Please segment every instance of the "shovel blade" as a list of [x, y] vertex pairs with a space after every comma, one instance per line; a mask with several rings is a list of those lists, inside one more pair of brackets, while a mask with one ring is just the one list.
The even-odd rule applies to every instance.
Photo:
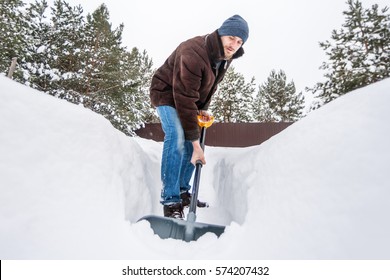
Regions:
[[190, 222], [183, 220], [152, 215], [148, 215], [140, 219], [139, 221], [145, 220], [148, 221], [155, 234], [157, 234], [160, 238], [165, 239], [170, 238], [187, 241], [196, 241], [200, 237], [205, 234], [210, 232], [213, 233], [218, 237], [225, 231], [225, 226], [215, 225], [203, 223], [194, 222]]

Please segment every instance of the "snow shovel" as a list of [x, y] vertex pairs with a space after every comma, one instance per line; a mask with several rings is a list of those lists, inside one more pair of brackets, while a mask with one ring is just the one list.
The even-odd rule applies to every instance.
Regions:
[[[137, 221], [147, 220], [150, 224], [155, 234], [159, 235], [159, 237], [163, 239], [172, 238], [187, 241], [185, 242], [195, 241], [204, 234], [209, 233], [214, 233], [218, 237], [225, 231], [225, 226], [202, 223], [196, 222], [196, 210], [202, 163], [200, 161], [196, 162], [194, 178], [192, 189], [192, 193], [189, 211], [187, 217], [187, 221], [183, 220], [153, 215], [148, 215]], [[206, 132], [206, 128], [210, 127], [214, 120], [213, 116], [209, 121], [203, 121], [201, 116], [198, 116], [198, 123], [201, 129], [200, 145], [204, 151], [204, 145]]]

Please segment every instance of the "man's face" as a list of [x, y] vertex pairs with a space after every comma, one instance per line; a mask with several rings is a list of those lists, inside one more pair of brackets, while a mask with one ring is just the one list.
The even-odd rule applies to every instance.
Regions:
[[225, 57], [226, 59], [230, 59], [237, 51], [242, 45], [243, 44], [243, 40], [239, 37], [235, 36], [221, 36], [221, 39], [224, 50]]

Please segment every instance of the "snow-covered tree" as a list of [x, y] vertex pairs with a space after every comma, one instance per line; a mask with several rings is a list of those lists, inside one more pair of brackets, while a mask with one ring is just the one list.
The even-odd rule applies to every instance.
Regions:
[[145, 98], [144, 93], [146, 81], [150, 80], [152, 64], [145, 51], [142, 55], [135, 47], [130, 53], [122, 44], [121, 39], [124, 25], [121, 25], [117, 28], [113, 29], [109, 20], [109, 12], [106, 6], [103, 4], [90, 15], [88, 15], [82, 37], [83, 47], [80, 52], [81, 66], [79, 73], [80, 77], [77, 92], [82, 95], [82, 103], [87, 107], [107, 117], [112, 123], [117, 128], [128, 134], [132, 134], [132, 131], [140, 126], [149, 115], [150, 109], [150, 104], [145, 102]]
[[48, 3], [44, 0], [39, 1], [37, 0], [28, 6], [25, 13], [25, 26], [24, 30], [25, 38], [24, 38], [26, 47], [24, 51], [23, 56], [20, 60], [20, 68], [23, 69], [23, 73], [26, 84], [32, 87], [43, 91], [47, 91], [51, 89], [52, 77], [52, 73], [50, 49], [50, 41], [51, 33], [50, 22], [47, 18]]
[[150, 85], [153, 73], [152, 65], [153, 66], [152, 61], [147, 54], [145, 50], [141, 53], [137, 48], [133, 48], [130, 54], [130, 58], [129, 65], [131, 65], [136, 69], [133, 69], [132, 79], [137, 88], [136, 92], [132, 96], [131, 101], [128, 105], [128, 107], [133, 109], [134, 111], [133, 115], [139, 117], [138, 124], [141, 119], [142, 120], [148, 123], [160, 121], [154, 108], [152, 107], [150, 102], [149, 93]]
[[51, 90], [72, 90], [76, 91], [80, 89], [79, 84], [82, 69], [81, 62], [81, 52], [84, 47], [83, 39], [84, 25], [83, 10], [81, 6], [77, 6], [73, 7], [63, 0], [56, 0], [54, 3], [54, 7], [51, 8], [51, 22], [50, 39], [48, 47], [50, 54], [53, 79], [54, 84]]
[[[19, 60], [22, 55], [24, 47], [24, 35], [22, 32], [24, 19], [22, 14], [20, 8], [24, 6], [23, 1], [19, 0], [1, 0], [0, 11], [0, 72], [7, 75], [11, 62], [12, 58], [16, 56]], [[20, 74], [18, 78], [21, 78]]]
[[325, 50], [330, 61], [322, 63], [321, 69], [326, 71], [324, 75], [327, 81], [319, 83], [312, 89], [308, 89], [320, 99], [311, 107], [316, 108], [348, 92], [383, 79], [390, 76], [390, 15], [387, 7], [380, 10], [378, 5], [374, 5], [369, 9], [364, 9], [360, 1], [347, 0], [348, 10], [343, 12], [345, 16], [345, 22], [340, 30], [333, 30], [331, 39], [325, 42], [320, 43], [321, 48]]
[[222, 122], [251, 122], [253, 119], [252, 108], [253, 96], [255, 89], [254, 78], [247, 84], [243, 75], [235, 71], [235, 67], [231, 66], [226, 73], [224, 78], [218, 87], [218, 89], [214, 96], [210, 105], [210, 110], [213, 114], [216, 120]]
[[2, 20], [0, 24], [1, 31], [0, 38], [0, 72], [7, 73], [12, 57], [17, 56], [19, 64], [14, 76], [15, 79], [32, 87], [77, 104], [81, 104], [105, 116], [117, 128], [130, 135], [145, 122], [155, 120], [156, 116], [150, 104], [148, 91], [152, 73], [152, 61], [144, 50], [143, 54], [135, 47], [129, 52], [122, 44], [123, 24], [116, 28], [112, 28], [107, 7], [103, 4], [85, 18], [81, 6], [72, 7], [64, 0], [55, 0], [53, 7], [49, 8], [46, 0], [36, 0], [24, 8], [22, 1], [10, 0], [1, 3], [0, 16]]
[[270, 74], [266, 82], [259, 86], [259, 89], [255, 99], [253, 107], [255, 120], [261, 122], [279, 122], [283, 121], [288, 122], [296, 121], [302, 117], [302, 111], [304, 107], [304, 96], [300, 93], [296, 93], [295, 85], [293, 81], [287, 83], [287, 78], [285, 73], [281, 70], [277, 73], [274, 69]]

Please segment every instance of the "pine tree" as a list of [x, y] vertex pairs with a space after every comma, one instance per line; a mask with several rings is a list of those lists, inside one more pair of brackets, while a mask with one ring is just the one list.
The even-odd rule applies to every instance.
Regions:
[[210, 106], [210, 110], [213, 114], [216, 120], [223, 122], [249, 122], [253, 120], [251, 106], [255, 89], [254, 78], [247, 84], [243, 75], [236, 72], [233, 66], [231, 66], [226, 73], [223, 80], [219, 85], [218, 90], [212, 100]]
[[142, 120], [149, 123], [154, 122], [158, 122], [159, 120], [155, 110], [151, 105], [149, 95], [149, 91], [152, 77], [153, 73], [152, 67], [153, 65], [152, 61], [147, 54], [148, 53], [144, 50], [141, 54], [137, 48], [133, 48], [130, 56], [131, 58], [129, 64], [135, 66], [134, 72], [131, 76], [137, 86], [137, 90], [134, 96], [133, 104], [129, 104], [129, 107], [135, 109], [134, 115], [138, 117], [138, 124]]
[[120, 74], [119, 68], [121, 55], [124, 50], [121, 46], [121, 36], [123, 28], [123, 24], [115, 30], [112, 30], [109, 20], [109, 13], [106, 6], [103, 4], [91, 14], [87, 15], [87, 20], [83, 37], [84, 48], [82, 51], [83, 87], [80, 91], [86, 94], [98, 94], [102, 92], [109, 93], [115, 92], [115, 88], [118, 87], [117, 81], [120, 80]]
[[20, 67], [23, 72], [23, 76], [27, 85], [42, 91], [46, 91], [51, 89], [52, 73], [52, 69], [50, 63], [49, 43], [51, 35], [50, 33], [51, 29], [46, 13], [48, 6], [47, 2], [44, 0], [39, 1], [37, 0], [35, 2], [30, 4], [26, 10], [26, 18], [24, 34], [25, 32], [25, 42], [26, 48], [20, 62]]
[[55, 0], [54, 6], [51, 10], [51, 34], [48, 48], [50, 49], [51, 66], [55, 73], [55, 76], [53, 73], [53, 85], [52, 90], [71, 90], [76, 91], [80, 89], [79, 84], [80, 73], [82, 69], [81, 60], [81, 51], [84, 47], [83, 40], [84, 25], [83, 10], [81, 6], [72, 7], [66, 2], [62, 0]]
[[275, 70], [272, 70], [266, 82], [259, 86], [259, 90], [254, 102], [254, 108], [255, 120], [261, 122], [292, 122], [297, 120], [302, 117], [302, 111], [304, 107], [304, 96], [300, 93], [296, 93], [295, 85], [293, 81], [287, 83], [286, 74], [281, 69], [277, 74]]
[[316, 108], [348, 92], [383, 79], [390, 76], [390, 14], [388, 14], [388, 6], [379, 11], [378, 5], [374, 5], [369, 9], [364, 9], [360, 1], [347, 0], [349, 10], [342, 12], [345, 16], [345, 22], [340, 30], [333, 30], [331, 40], [319, 44], [326, 51], [329, 61], [322, 64], [321, 69], [326, 70], [325, 76], [326, 81], [322, 83], [318, 83], [313, 89], [308, 89], [320, 99], [312, 108]]
[[150, 79], [151, 73], [151, 62], [145, 53], [141, 55], [135, 47], [130, 54], [121, 44], [121, 38], [124, 26], [122, 25], [113, 30], [109, 21], [109, 13], [104, 3], [91, 15], [88, 14], [83, 36], [83, 42], [84, 46], [80, 54], [82, 66], [80, 72], [81, 79], [77, 83], [82, 87], [76, 90], [82, 95], [82, 103], [87, 107], [103, 115], [110, 120], [115, 127], [127, 134], [132, 135], [134, 129], [138, 128], [144, 121], [150, 110], [150, 104], [145, 102], [145, 97], [143, 96], [145, 84], [145, 79]]
[[150, 104], [148, 92], [152, 73], [152, 63], [145, 51], [141, 54], [137, 48], [133, 48], [131, 52], [127, 52], [122, 55], [122, 59], [119, 71], [123, 72], [123, 79], [121, 88], [116, 91], [117, 99], [110, 103], [111, 111], [110, 109], [111, 115], [109, 118], [114, 125], [115, 126], [127, 134], [132, 135], [134, 130], [139, 128], [145, 122], [152, 119], [151, 115], [154, 111]]
[[[0, 26], [3, 31], [0, 43], [0, 55], [2, 59], [1, 71], [6, 72], [13, 56], [17, 54], [19, 62], [18, 80], [30, 86], [77, 104], [81, 104], [106, 117], [117, 128], [125, 133], [130, 135], [146, 121], [152, 121], [156, 119], [155, 113], [150, 104], [148, 91], [152, 73], [152, 61], [148, 56], [146, 52], [140, 53], [137, 48], [133, 48], [130, 53], [122, 44], [123, 23], [117, 28], [113, 29], [109, 20], [109, 13], [107, 7], [103, 4], [85, 19], [81, 6], [72, 7], [65, 0], [56, 0], [49, 16], [47, 0], [37, 0], [22, 11], [22, 1], [13, 0], [1, 7], [0, 15], [3, 19]], [[13, 37], [9, 34], [18, 35]]]
[[[0, 73], [8, 74], [9, 67], [11, 63], [12, 58], [15, 57], [19, 60], [22, 55], [24, 47], [24, 35], [22, 31], [23, 27], [24, 20], [23, 15], [20, 10], [24, 5], [23, 1], [19, 0], [2, 0], [0, 7]], [[18, 71], [14, 74], [20, 78], [22, 77]]]

